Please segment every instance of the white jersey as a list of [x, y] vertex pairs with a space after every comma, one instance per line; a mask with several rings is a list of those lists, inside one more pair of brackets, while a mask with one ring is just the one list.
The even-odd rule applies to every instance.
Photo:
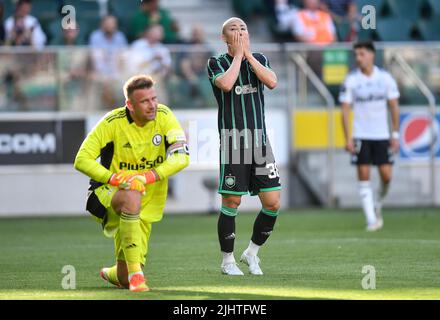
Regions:
[[340, 103], [348, 103], [353, 105], [354, 116], [353, 127], [353, 138], [369, 140], [386, 140], [390, 138], [390, 133], [388, 123], [388, 108], [387, 104], [388, 100], [397, 99], [400, 95], [396, 82], [388, 72], [375, 66], [373, 72], [369, 77], [357, 69], [348, 74], [341, 88], [339, 99]]

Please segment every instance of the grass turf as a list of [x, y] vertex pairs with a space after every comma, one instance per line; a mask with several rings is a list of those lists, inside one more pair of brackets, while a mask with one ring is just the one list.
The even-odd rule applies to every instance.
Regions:
[[[150, 243], [150, 250], [145, 270], [152, 292], [135, 294], [108, 286], [98, 276], [99, 268], [113, 264], [113, 242], [102, 235], [99, 225], [88, 218], [58, 218], [6, 219], [0, 220], [0, 299], [440, 299], [440, 214], [436, 209], [385, 210], [385, 229], [375, 233], [364, 232], [363, 216], [359, 210], [297, 210], [283, 213], [279, 218], [275, 231], [260, 254], [264, 276], [227, 277], [219, 274], [220, 257], [216, 231], [216, 216], [165, 216], [163, 221], [154, 225]], [[236, 259], [247, 245], [251, 234], [254, 214], [241, 214], [237, 219]], [[361, 286], [363, 265], [373, 265], [376, 271], [376, 290], [363, 290]], [[63, 290], [60, 284], [64, 275], [61, 271], [64, 265], [73, 265], [76, 270], [76, 290]], [[248, 270], [240, 263], [244, 272]]]

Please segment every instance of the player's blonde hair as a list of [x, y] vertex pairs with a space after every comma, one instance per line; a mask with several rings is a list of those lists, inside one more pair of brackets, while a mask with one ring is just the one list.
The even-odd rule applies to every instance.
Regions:
[[136, 90], [141, 89], [149, 89], [153, 87], [155, 83], [152, 77], [148, 75], [137, 75], [128, 79], [125, 83], [123, 87], [124, 95], [126, 100], [128, 100], [133, 92]]

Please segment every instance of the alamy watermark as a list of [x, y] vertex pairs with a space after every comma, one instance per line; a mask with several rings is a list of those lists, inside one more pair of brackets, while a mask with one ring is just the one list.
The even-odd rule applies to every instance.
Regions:
[[361, 285], [364, 290], [375, 290], [376, 288], [376, 271], [374, 266], [370, 265], [364, 265], [362, 268], [362, 274], [364, 274], [364, 277], [362, 278]]
[[76, 12], [76, 10], [74, 6], [70, 5], [64, 5], [61, 10], [61, 12], [63, 15], [63, 17], [61, 21], [61, 25], [64, 30], [70, 30], [77, 29]]
[[362, 7], [361, 11], [362, 15], [361, 22], [361, 27], [366, 30], [371, 29], [376, 29], [376, 9], [374, 6], [370, 5], [366, 5]]
[[64, 275], [61, 282], [61, 287], [65, 290], [75, 290], [76, 288], [76, 270], [74, 266], [70, 265], [66, 265], [61, 269], [61, 273], [64, 274]]

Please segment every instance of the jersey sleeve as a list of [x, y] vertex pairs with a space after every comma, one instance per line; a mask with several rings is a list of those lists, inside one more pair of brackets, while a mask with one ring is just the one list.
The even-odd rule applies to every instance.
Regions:
[[222, 75], [225, 71], [223, 67], [221, 65], [218, 59], [214, 57], [211, 57], [208, 61], [207, 66], [207, 70], [209, 79], [214, 86], [215, 83], [215, 79]]
[[165, 142], [167, 157], [165, 161], [154, 169], [162, 180], [173, 175], [182, 170], [189, 165], [189, 154], [186, 136], [179, 122], [171, 110], [168, 107], [162, 106], [160, 107], [164, 112], [163, 124], [162, 128], [165, 138]]
[[342, 103], [346, 103], [351, 104], [353, 101], [352, 83], [350, 76], [347, 76], [343, 83], [341, 85], [339, 95], [339, 102]]
[[253, 53], [253, 55], [261, 64], [267, 68], [271, 69], [270, 63], [269, 60], [264, 54], [260, 53]]
[[101, 156], [101, 151], [108, 145], [112, 143], [113, 139], [112, 126], [108, 123], [107, 123], [104, 116], [87, 136], [80, 147], [75, 159], [74, 168], [98, 182], [103, 183], [107, 183], [113, 173], [98, 162], [97, 163], [97, 158]]
[[390, 100], [396, 99], [400, 97], [400, 93], [396, 82], [393, 77], [389, 74], [387, 73], [386, 79], [387, 89], [387, 99]]

